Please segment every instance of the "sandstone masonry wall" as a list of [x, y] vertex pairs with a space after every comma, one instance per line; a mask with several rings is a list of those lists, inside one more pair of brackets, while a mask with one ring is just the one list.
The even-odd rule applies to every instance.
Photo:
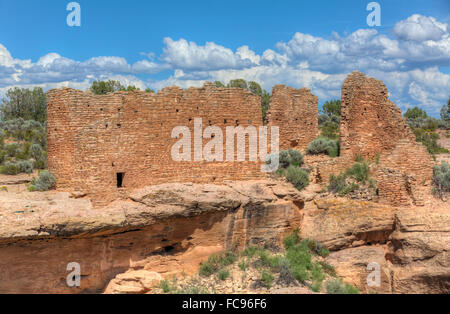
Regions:
[[[131, 189], [148, 185], [171, 182], [220, 183], [226, 180], [248, 180], [262, 177], [261, 163], [248, 161], [248, 140], [246, 150], [247, 157], [245, 162], [177, 162], [172, 160], [171, 147], [179, 140], [170, 138], [173, 128], [177, 126], [188, 126], [191, 131], [191, 146], [194, 150], [194, 118], [202, 118], [202, 130], [211, 124], [222, 129], [225, 144], [225, 126], [262, 126], [262, 116], [259, 97], [243, 89], [231, 88], [217, 88], [212, 84], [205, 84], [204, 88], [190, 88], [186, 90], [176, 87], [165, 88], [157, 94], [142, 92], [121, 92], [99, 95], [66, 88], [49, 91], [47, 95], [48, 107], [48, 123], [47, 127], [49, 168], [57, 180], [57, 188], [86, 194], [92, 197], [95, 204], [102, 205], [120, 197]], [[118, 176], [123, 175], [122, 188], [118, 188]], [[204, 144], [211, 139], [203, 139]]]
[[268, 126], [278, 126], [280, 137], [280, 149], [288, 149], [290, 148], [305, 151], [310, 142], [318, 136], [318, 97], [311, 94], [310, 90], [306, 88], [298, 89], [287, 87], [284, 85], [276, 85], [273, 89], [271, 98], [270, 107], [267, 116]]
[[412, 202], [416, 205], [422, 205], [421, 197], [418, 191], [418, 184], [431, 180], [432, 176], [433, 159], [422, 144], [416, 142], [415, 136], [401, 114], [401, 110], [394, 105], [388, 98], [388, 92], [386, 87], [382, 82], [358, 72], [353, 72], [345, 81], [342, 90], [342, 100], [340, 134], [340, 153], [343, 164], [352, 162], [356, 156], [360, 155], [373, 161], [379, 159], [377, 179], [380, 198], [385, 200], [395, 205], [406, 205]]
[[383, 82], [366, 76], [359, 72], [354, 72], [346, 78], [342, 88], [342, 100], [340, 134], [341, 148], [340, 152], [342, 157], [352, 159], [358, 155], [372, 159], [378, 154], [392, 150], [400, 139], [407, 139], [414, 143], [416, 138], [402, 117], [400, 109], [395, 106], [395, 104], [388, 99], [388, 92], [386, 87]]

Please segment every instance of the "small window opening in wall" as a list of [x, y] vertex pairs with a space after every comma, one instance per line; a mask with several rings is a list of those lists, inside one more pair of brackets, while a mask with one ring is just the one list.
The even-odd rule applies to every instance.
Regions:
[[117, 124], [117, 127], [120, 128], [121, 128], [121, 124]]
[[123, 181], [125, 174], [126, 173], [118, 173], [116, 174], [117, 178], [117, 186], [118, 188], [122, 188], [123, 186]]

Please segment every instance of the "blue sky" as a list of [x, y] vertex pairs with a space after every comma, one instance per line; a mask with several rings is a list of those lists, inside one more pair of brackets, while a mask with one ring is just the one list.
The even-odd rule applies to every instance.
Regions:
[[399, 0], [377, 1], [381, 7], [381, 27], [369, 27], [366, 22], [368, 1], [355, 0], [327, 1], [282, 1], [252, 0], [206, 1], [78, 0], [81, 7], [81, 27], [69, 27], [66, 23], [68, 0], [0, 0], [0, 95], [13, 86], [27, 87], [41, 86], [46, 89], [63, 86], [86, 89], [94, 79], [117, 79], [127, 84], [158, 89], [168, 85], [201, 86], [205, 80], [227, 80], [239, 77], [260, 82], [269, 91], [277, 82], [297, 87], [309, 87], [319, 98], [321, 103], [328, 99], [339, 97], [343, 80], [352, 70], [359, 70], [384, 81], [391, 94], [391, 99], [404, 109], [417, 104], [435, 116], [450, 94], [450, 0]]

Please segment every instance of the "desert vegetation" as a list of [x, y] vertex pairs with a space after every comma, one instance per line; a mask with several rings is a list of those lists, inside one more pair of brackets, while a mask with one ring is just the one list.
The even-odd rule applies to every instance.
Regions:
[[44, 92], [41, 88], [29, 89], [23, 89], [15, 88], [9, 90], [6, 94], [6, 98], [2, 99], [0, 107], [0, 173], [10, 175], [15, 175], [19, 173], [32, 173], [33, 169], [44, 169], [47, 167], [46, 136], [46, 101]]
[[249, 246], [241, 253], [228, 251], [220, 254], [213, 254], [208, 259], [200, 265], [198, 275], [187, 278], [175, 278], [162, 280], [157, 287], [161, 293], [194, 293], [199, 294], [215, 293], [226, 285], [225, 281], [229, 283], [235, 280], [247, 291], [270, 290], [285, 287], [302, 286], [314, 292], [341, 294], [359, 293], [358, 289], [350, 285], [343, 283], [341, 279], [337, 277], [334, 267], [328, 264], [324, 259], [330, 252], [320, 243], [313, 240], [300, 238], [299, 231], [296, 230], [284, 238], [283, 247], [279, 247], [275, 245], [266, 243], [259, 246]]
[[430, 154], [434, 157], [438, 154], [445, 153], [449, 153], [449, 150], [439, 145], [437, 141], [440, 137], [436, 132], [437, 128], [446, 129], [450, 129], [449, 107], [450, 103], [450, 97], [448, 103], [442, 107], [440, 115], [441, 119], [432, 118], [423, 110], [417, 107], [411, 108], [405, 112], [404, 117], [408, 125], [410, 126], [416, 137], [416, 141], [422, 143], [427, 149]]
[[341, 100], [332, 100], [324, 103], [319, 115], [318, 118], [320, 134], [318, 138], [314, 139], [308, 146], [305, 152], [310, 155], [314, 155], [325, 154], [331, 157], [335, 157], [339, 156], [339, 131], [341, 108]]
[[339, 195], [340, 196], [344, 196], [362, 189], [368, 189], [372, 194], [376, 194], [376, 181], [370, 177], [370, 167], [369, 163], [360, 156], [355, 158], [355, 163], [349, 168], [337, 175], [331, 174], [328, 187], [328, 191]]
[[433, 169], [433, 193], [441, 198], [445, 198], [448, 194], [450, 191], [450, 166], [447, 162], [443, 162], [439, 165], [435, 165]]
[[[299, 191], [303, 189], [309, 185], [309, 173], [308, 169], [301, 168], [304, 163], [304, 155], [299, 151], [290, 149], [288, 150], [281, 150], [278, 156], [279, 166], [278, 170], [276, 172], [278, 176], [285, 177], [287, 181], [293, 184]], [[271, 164], [275, 157], [272, 153], [267, 160], [267, 164]]]

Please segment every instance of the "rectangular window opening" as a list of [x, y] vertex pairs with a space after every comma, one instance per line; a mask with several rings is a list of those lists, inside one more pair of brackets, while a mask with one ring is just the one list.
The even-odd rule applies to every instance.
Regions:
[[122, 188], [123, 186], [123, 181], [125, 174], [126, 173], [117, 173], [116, 175], [117, 181], [116, 179], [117, 184], [117, 188]]

